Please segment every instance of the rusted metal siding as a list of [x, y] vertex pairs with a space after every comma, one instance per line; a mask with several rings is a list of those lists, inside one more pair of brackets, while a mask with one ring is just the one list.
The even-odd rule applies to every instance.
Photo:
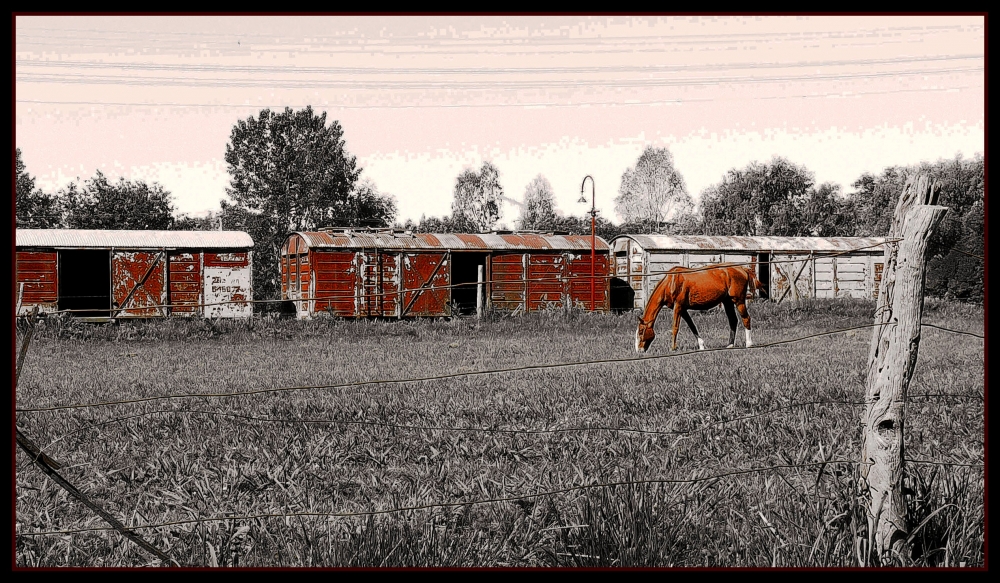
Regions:
[[355, 257], [358, 276], [356, 298], [356, 314], [370, 316], [397, 316], [399, 286], [396, 254], [376, 252], [358, 252]]
[[37, 305], [42, 312], [56, 311], [58, 304], [58, 286], [57, 253], [45, 251], [17, 251], [16, 256], [16, 271], [14, 297], [16, 302], [23, 283], [23, 293], [19, 315], [27, 314]]
[[552, 254], [532, 253], [527, 255], [527, 310], [534, 311], [562, 307], [566, 298], [566, 282], [563, 276], [565, 257], [561, 254]]
[[447, 286], [451, 285], [451, 261], [449, 252], [443, 253], [402, 253], [402, 289], [415, 291], [404, 291], [403, 302], [399, 316], [451, 316], [451, 289], [447, 287], [440, 289], [420, 289], [425, 288]]
[[331, 313], [337, 316], [356, 316], [355, 297], [357, 273], [355, 262], [355, 252], [324, 251], [314, 251], [309, 254], [313, 277], [312, 281], [313, 297], [315, 297], [312, 313]]
[[[416, 250], [489, 251], [582, 251], [591, 249], [591, 237], [583, 235], [565, 235], [518, 233], [504, 234], [495, 233], [473, 234], [437, 234], [381, 231], [380, 232], [358, 231], [332, 231], [296, 232], [310, 248], [329, 248], [359, 250], [404, 251]], [[610, 248], [607, 242], [598, 237], [596, 241], [596, 250], [607, 252]]]
[[592, 302], [591, 269], [591, 258], [589, 253], [566, 253], [564, 259], [563, 275], [567, 281], [566, 293], [572, 305], [590, 311], [609, 311], [609, 300], [610, 280], [607, 276], [611, 273], [611, 262], [608, 254], [596, 254], [594, 267], [595, 273], [595, 295], [596, 304]]
[[501, 253], [493, 255], [490, 259], [490, 269], [492, 282], [490, 286], [490, 305], [495, 309], [512, 312], [525, 310], [525, 275], [527, 259], [524, 253]]
[[[585, 283], [586, 297], [576, 288], [585, 285], [566, 276], [590, 275], [589, 253], [585, 251], [591, 245], [590, 237], [529, 234], [416, 234], [369, 232], [323, 232], [291, 233], [282, 250], [282, 287], [284, 300], [307, 296], [306, 290], [299, 291], [302, 278], [292, 258], [303, 258], [303, 250], [308, 249], [315, 305], [299, 317], [308, 317], [327, 311], [339, 316], [380, 316], [385, 317], [452, 316], [452, 250], [486, 252], [486, 298], [488, 306], [503, 311], [531, 311], [563, 305], [577, 294], [577, 305], [590, 307], [589, 277]], [[610, 282], [606, 276], [610, 273], [609, 245], [598, 239], [597, 310], [608, 310]], [[583, 258], [568, 271], [568, 258]], [[531, 248], [529, 252], [508, 249]]]
[[[280, 253], [281, 285], [282, 300], [308, 300], [312, 297], [311, 286], [304, 283], [303, 273], [307, 274], [306, 281], [311, 281], [310, 259], [307, 255], [308, 250], [302, 243], [299, 236], [293, 235], [285, 241]], [[293, 301], [293, 307], [300, 318], [306, 317], [310, 312], [311, 307], [308, 301]]]
[[250, 317], [252, 313], [252, 292], [251, 251], [216, 252], [207, 250], [204, 254], [204, 316], [209, 318], [226, 317]]
[[112, 277], [112, 299], [114, 311], [111, 317], [150, 317], [166, 315], [167, 291], [165, 284], [166, 277], [166, 251], [115, 251], [112, 255], [111, 271]]
[[202, 300], [201, 294], [202, 286], [202, 261], [203, 257], [201, 253], [187, 253], [173, 252], [168, 255], [169, 302], [171, 306], [170, 311], [172, 315], [188, 317], [198, 315], [202, 312], [201, 306]]

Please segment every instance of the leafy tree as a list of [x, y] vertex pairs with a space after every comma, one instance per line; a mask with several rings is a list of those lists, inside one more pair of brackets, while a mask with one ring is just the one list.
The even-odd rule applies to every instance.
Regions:
[[655, 225], [656, 227], [682, 213], [690, 213], [694, 207], [681, 175], [674, 167], [673, 159], [668, 149], [647, 146], [639, 158], [634, 168], [627, 169], [622, 177], [619, 194], [614, 200], [616, 213], [627, 223], [639, 223]]
[[895, 166], [884, 169], [880, 175], [865, 173], [852, 184], [854, 191], [849, 196], [854, 214], [854, 226], [852, 236], [884, 236], [888, 233], [898, 198], [905, 184], [907, 169]]
[[111, 182], [98, 170], [96, 176], [86, 181], [81, 189], [73, 182], [56, 194], [64, 214], [66, 227], [77, 229], [145, 230], [170, 229], [174, 222], [172, 195], [157, 183], [148, 184], [142, 181], [130, 181], [120, 177], [117, 182]]
[[985, 167], [982, 155], [976, 154], [972, 160], [966, 159], [959, 155], [950, 160], [940, 160], [934, 163], [924, 162], [906, 167], [896, 166], [886, 168], [879, 174], [866, 173], [853, 183], [855, 190], [849, 196], [854, 209], [854, 234], [858, 236], [886, 236], [898, 199], [908, 177], [923, 171], [937, 180], [940, 188], [938, 203], [949, 209], [929, 240], [928, 250], [931, 256], [928, 265], [925, 292], [930, 295], [982, 301], [984, 293], [984, 268], [982, 258], [984, 242]]
[[326, 113], [316, 114], [310, 106], [298, 111], [287, 108], [279, 114], [265, 108], [257, 116], [238, 121], [232, 129], [225, 156], [231, 181], [226, 191], [231, 201], [222, 201], [222, 217], [227, 228], [240, 228], [248, 232], [254, 240], [254, 294], [256, 299], [273, 299], [279, 295], [278, 262], [280, 247], [289, 232], [328, 226], [392, 224], [396, 205], [367, 182], [358, 187], [357, 183], [361, 173], [355, 158], [346, 151], [342, 128], [336, 119], [327, 124]]
[[776, 157], [769, 163], [752, 162], [742, 170], [733, 169], [727, 172], [721, 183], [708, 188], [701, 194], [705, 232], [710, 235], [777, 236], [809, 235], [801, 220], [801, 210], [814, 183], [813, 174], [804, 168], [795, 165], [783, 158]]
[[489, 162], [483, 162], [479, 172], [469, 169], [464, 170], [457, 178], [455, 188], [452, 209], [453, 220], [459, 223], [470, 223], [476, 232], [486, 232], [492, 229], [499, 219], [504, 195], [502, 186], [499, 181], [499, 173], [495, 166]]
[[397, 207], [395, 199], [390, 195], [380, 193], [374, 182], [366, 178], [356, 187], [354, 196], [355, 208], [348, 221], [350, 225], [373, 227], [387, 227], [392, 225], [397, 213]]
[[557, 218], [554, 206], [554, 193], [549, 181], [540, 173], [526, 187], [518, 224], [519, 229], [534, 229], [538, 230], [549, 229]]
[[[171, 228], [174, 230], [195, 230], [199, 231], [220, 230], [221, 214], [217, 215], [215, 213], [209, 212], [206, 216], [200, 217], [193, 217], [185, 213], [178, 214]], [[233, 230], [226, 227], [226, 230]]]
[[56, 198], [43, 192], [35, 187], [35, 179], [26, 171], [26, 167], [22, 159], [22, 151], [16, 147], [16, 163], [15, 208], [16, 226], [22, 228], [58, 228], [61, 223], [61, 213]]
[[458, 233], [477, 232], [477, 228], [462, 216], [458, 216], [428, 217], [422, 215], [419, 221], [416, 223], [408, 219], [401, 227], [414, 232], [429, 233]]
[[801, 211], [801, 231], [804, 235], [824, 237], [841, 236], [849, 235], [853, 229], [854, 215], [851, 202], [840, 194], [840, 186], [829, 182], [810, 190], [808, 197], [804, 202]]

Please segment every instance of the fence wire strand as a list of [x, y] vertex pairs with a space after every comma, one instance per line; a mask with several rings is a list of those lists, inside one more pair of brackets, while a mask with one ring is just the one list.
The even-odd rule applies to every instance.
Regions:
[[[721, 352], [730, 352], [734, 350], [730, 348], [711, 348], [703, 350], [697, 350], [642, 357], [601, 359], [586, 361], [530, 365], [515, 367], [474, 371], [467, 371], [404, 379], [377, 379], [345, 383], [274, 388], [222, 393], [185, 393], [133, 399], [41, 407], [27, 407], [14, 409], [19, 413], [52, 411], [89, 408], [190, 398], [224, 398], [282, 392], [337, 389], [371, 385], [402, 384], [517, 372], [564, 368], [605, 364], [638, 362]], [[893, 324], [874, 323], [810, 334], [795, 338], [754, 345], [743, 350], [757, 350], [794, 343], [810, 339], [849, 331]]]
[[[473, 506], [518, 501], [593, 489], [661, 484], [683, 484], [687, 485], [751, 474], [788, 469], [798, 469], [842, 464], [859, 465], [863, 463], [856, 460], [824, 460], [826, 461], [795, 464], [783, 464], [754, 468], [734, 469], [706, 476], [673, 479], [667, 478], [620, 481], [580, 485], [521, 495], [491, 498], [461, 502], [433, 503], [377, 510], [353, 512], [318, 512], [266, 513], [249, 515], [209, 517], [131, 526], [131, 529], [147, 529], [213, 522], [256, 520], [268, 518], [303, 518], [310, 517], [343, 518], [373, 516], [442, 508]], [[108, 527], [95, 527], [91, 528], [55, 531], [21, 532], [17, 536], [40, 536], [61, 535], [112, 530]], [[981, 463], [936, 462], [927, 460], [917, 460], [913, 463], [936, 465], [970, 467], [984, 467]]]
[[[356, 425], [418, 431], [471, 432], [494, 434], [539, 435], [605, 431], [629, 434], [648, 435], [689, 435], [725, 425], [755, 418], [768, 416], [780, 412], [815, 405], [847, 405], [860, 406], [865, 405], [865, 401], [833, 400], [815, 400], [795, 402], [759, 412], [717, 421], [688, 430], [664, 430], [592, 425], [546, 429], [523, 429], [496, 427], [474, 427], [415, 425], [364, 420], [334, 419], [306, 419], [290, 417], [267, 417], [225, 412], [190, 409], [161, 409], [98, 421], [63, 434], [49, 443], [45, 449], [49, 449], [70, 436], [90, 430], [97, 430], [106, 426], [148, 416], [167, 414], [186, 414], [233, 418], [253, 422], [300, 424]], [[983, 400], [983, 396], [941, 393], [925, 394], [908, 395], [907, 399], [928, 398], [948, 398], [958, 400]]]

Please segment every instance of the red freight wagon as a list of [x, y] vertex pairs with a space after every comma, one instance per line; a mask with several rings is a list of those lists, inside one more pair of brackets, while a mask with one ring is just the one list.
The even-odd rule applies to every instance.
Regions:
[[250, 317], [252, 304], [244, 301], [252, 299], [251, 268], [253, 242], [248, 234], [238, 231], [200, 231], [17, 229], [15, 294], [19, 314], [27, 314], [37, 305], [42, 313], [68, 309], [71, 315], [93, 319], [180, 316], [227, 317]]
[[588, 310], [609, 311], [609, 245], [602, 239], [596, 238], [595, 304], [591, 303], [591, 236], [512, 232], [497, 232], [481, 234], [429, 234], [387, 229], [326, 229], [312, 232], [290, 233], [281, 250], [282, 298], [287, 301], [286, 307], [302, 319], [322, 313], [345, 317], [385, 317], [446, 316], [475, 314], [479, 306], [515, 313], [571, 305]]

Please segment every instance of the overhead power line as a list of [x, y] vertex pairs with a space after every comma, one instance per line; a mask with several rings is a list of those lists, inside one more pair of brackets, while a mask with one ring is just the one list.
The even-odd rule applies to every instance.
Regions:
[[359, 105], [330, 103], [294, 104], [241, 104], [217, 103], [138, 102], [70, 101], [61, 101], [26, 99], [17, 99], [16, 103], [27, 103], [54, 105], [83, 105], [125, 107], [158, 107], [282, 109], [286, 107], [297, 109], [309, 106], [328, 109], [399, 109], [426, 108], [507, 108], [511, 107], [530, 108], [609, 106], [615, 107], [676, 104], [734, 100], [746, 101], [753, 100], [827, 98], [851, 98], [872, 95], [910, 93], [955, 92], [967, 89], [983, 89], [983, 85], [963, 85], [925, 88], [883, 90], [879, 91], [833, 92], [749, 97], [742, 95], [727, 97], [694, 98], [688, 97], [675, 99], [568, 102], [530, 102], [520, 103], [507, 101], [499, 103], [432, 103]]
[[969, 54], [943, 55], [878, 59], [826, 60], [783, 62], [744, 62], [662, 65], [627, 65], [548, 67], [544, 66], [524, 67], [388, 67], [267, 65], [207, 64], [178, 64], [143, 62], [112, 62], [93, 60], [60, 60], [16, 59], [15, 67], [87, 69], [109, 69], [153, 71], [274, 74], [363, 74], [380, 75], [384, 74], [419, 75], [544, 74], [548, 75], [559, 74], [643, 73], [689, 71], [693, 72], [747, 69], [763, 69], [884, 65], [984, 59], [984, 54]]
[[587, 87], [630, 88], [655, 87], [688, 87], [722, 85], [855, 80], [984, 72], [983, 66], [935, 69], [916, 69], [855, 73], [758, 76], [754, 75], [644, 79], [581, 79], [577, 80], [557, 79], [529, 81], [463, 81], [454, 79], [431, 82], [425, 80], [405, 81], [361, 81], [349, 78], [300, 80], [253, 77], [238, 79], [204, 78], [129, 75], [51, 74], [16, 74], [17, 83], [78, 84], [89, 85], [156, 86], [209, 87], [262, 87], [292, 89], [331, 88], [385, 90], [481, 90], [493, 92], [503, 89], [565, 88], [568, 83]]

